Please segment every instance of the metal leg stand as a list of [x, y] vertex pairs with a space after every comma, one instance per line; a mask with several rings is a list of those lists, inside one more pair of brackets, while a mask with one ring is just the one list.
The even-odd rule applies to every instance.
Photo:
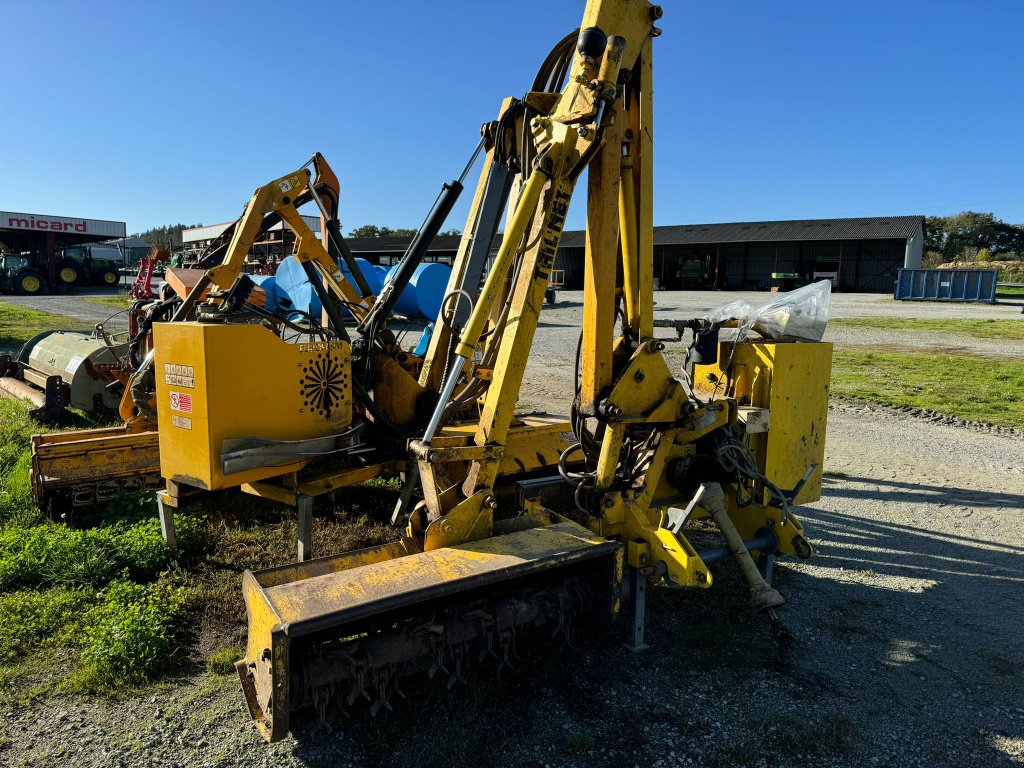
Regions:
[[301, 562], [310, 558], [312, 551], [312, 515], [313, 497], [299, 493], [296, 497], [296, 503], [298, 514], [298, 528], [297, 559]]
[[158, 493], [157, 497], [159, 518], [160, 522], [162, 535], [169, 548], [173, 549], [176, 548], [176, 540], [173, 513], [175, 509], [165, 502], [164, 497], [162, 493]]
[[772, 552], [768, 552], [762, 551], [759, 555], [757, 562], [758, 567], [763, 577], [767, 584], [771, 585], [773, 574], [773, 568], [776, 555]]
[[627, 566], [630, 597], [627, 613], [628, 615], [627, 636], [624, 646], [635, 653], [645, 650], [649, 647], [644, 641], [645, 623], [645, 606], [647, 582], [647, 576], [637, 568]]

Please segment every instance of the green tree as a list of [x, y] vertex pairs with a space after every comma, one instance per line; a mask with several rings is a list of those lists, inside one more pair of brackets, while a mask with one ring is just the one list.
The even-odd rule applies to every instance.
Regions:
[[925, 250], [939, 252], [948, 262], [966, 257], [972, 258], [984, 249], [994, 260], [1012, 252], [1014, 256], [1024, 250], [1024, 227], [1008, 224], [999, 219], [992, 213], [965, 211], [954, 215], [942, 217], [935, 216], [927, 218]]
[[133, 234], [132, 237], [137, 237], [147, 241], [153, 245], [165, 245], [173, 247], [182, 245], [182, 229], [202, 226], [202, 224], [196, 224], [190, 225], [179, 223], [180, 224], [167, 225], [151, 228], [147, 230]]
[[347, 237], [358, 238], [376, 238], [399, 237], [411, 237], [415, 235], [417, 230], [409, 228], [398, 228], [394, 229], [387, 227], [383, 227], [367, 224], [353, 229], [348, 233]]

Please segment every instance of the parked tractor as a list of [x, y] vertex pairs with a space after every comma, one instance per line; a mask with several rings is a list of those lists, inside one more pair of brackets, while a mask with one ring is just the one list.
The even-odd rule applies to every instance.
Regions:
[[65, 287], [88, 285], [95, 285], [111, 287], [116, 286], [120, 280], [119, 267], [123, 257], [117, 247], [84, 245], [67, 248], [57, 265], [59, 283]]
[[19, 254], [3, 253], [0, 257], [0, 292], [9, 293], [13, 292], [23, 295], [35, 295], [47, 292], [47, 287], [43, 272], [33, 267], [31, 257]]
[[120, 253], [115, 247], [75, 246], [66, 249], [57, 262], [57, 283], [50, 287], [47, 278], [48, 269], [45, 254], [18, 254], [8, 253], [0, 254], [0, 292], [24, 295], [40, 295], [56, 289], [87, 285], [115, 287], [120, 281]]

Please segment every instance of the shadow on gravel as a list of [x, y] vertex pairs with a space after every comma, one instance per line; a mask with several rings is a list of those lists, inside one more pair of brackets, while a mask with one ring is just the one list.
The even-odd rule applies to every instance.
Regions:
[[[822, 480], [828, 489], [822, 492], [828, 495], [853, 499], [938, 505], [975, 506], [973, 507], [1020, 509], [1024, 508], [1024, 494], [1001, 493], [945, 486], [941, 486], [847, 475], [843, 477], [843, 482], [836, 482], [827, 476]], [[848, 487], [855, 482], [861, 487]]]
[[[801, 610], [820, 634], [809, 657], [812, 666], [822, 668], [843, 697], [868, 711], [884, 715], [874, 726], [884, 740], [900, 745], [892, 765], [917, 765], [916, 758], [940, 766], [1017, 766], [1024, 746], [1024, 547], [826, 510], [816, 506], [802, 508], [800, 516], [815, 538], [816, 554], [806, 573], [795, 576], [804, 604]], [[971, 524], [962, 507], [1000, 507], [1018, 511], [1024, 504], [1024, 495], [979, 493], [970, 490], [855, 478], [828, 489], [829, 496], [920, 504], [954, 504], [958, 507], [934, 508], [935, 519], [961, 517]], [[849, 481], [878, 486], [878, 491], [847, 487]]]

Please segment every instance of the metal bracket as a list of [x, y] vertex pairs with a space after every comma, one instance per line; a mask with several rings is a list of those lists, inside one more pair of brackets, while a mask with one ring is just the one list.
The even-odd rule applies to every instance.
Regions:
[[665, 527], [674, 534], [678, 534], [689, 518], [694, 510], [699, 504], [704, 494], [705, 487], [702, 483], [684, 510], [680, 510], [677, 508], [670, 508], [667, 513], [667, 524]]

